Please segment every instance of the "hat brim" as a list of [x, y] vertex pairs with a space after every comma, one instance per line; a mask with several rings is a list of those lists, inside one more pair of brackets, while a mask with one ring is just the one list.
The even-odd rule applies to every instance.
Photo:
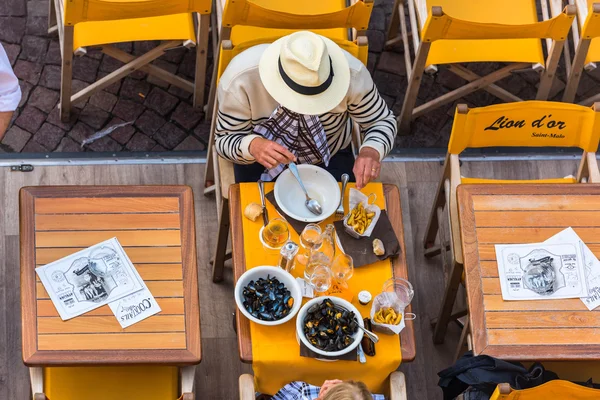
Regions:
[[350, 73], [348, 61], [342, 49], [333, 41], [325, 37], [321, 36], [327, 47], [332, 63], [334, 75], [332, 82], [328, 89], [318, 95], [305, 95], [298, 93], [289, 87], [283, 80], [279, 71], [278, 62], [283, 38], [278, 39], [266, 48], [259, 62], [259, 72], [262, 83], [269, 94], [281, 105], [294, 112], [307, 115], [318, 115], [330, 111], [340, 104], [346, 95], [350, 84]]

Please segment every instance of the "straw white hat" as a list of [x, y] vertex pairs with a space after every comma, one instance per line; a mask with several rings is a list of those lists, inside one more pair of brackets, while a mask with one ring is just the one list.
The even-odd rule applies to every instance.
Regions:
[[271, 44], [264, 52], [260, 60], [259, 67], [260, 78], [265, 88], [272, 97], [283, 106], [294, 112], [307, 115], [316, 115], [325, 113], [336, 107], [346, 95], [350, 84], [350, 72], [348, 62], [342, 49], [334, 42], [327, 38], [308, 31], [299, 31], [279, 39]]

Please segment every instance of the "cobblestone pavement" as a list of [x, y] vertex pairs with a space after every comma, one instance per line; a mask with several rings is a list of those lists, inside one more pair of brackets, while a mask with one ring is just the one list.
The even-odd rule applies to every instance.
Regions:
[[[0, 4], [0, 42], [4, 46], [21, 86], [23, 97], [12, 124], [0, 145], [0, 152], [18, 152], [31, 153], [92, 151], [96, 152], [190, 150], [206, 150], [209, 132], [209, 122], [204, 121], [203, 113], [191, 107], [191, 94], [138, 71], [93, 96], [83, 103], [75, 104], [69, 123], [60, 122], [57, 106], [60, 84], [60, 53], [57, 36], [47, 35], [48, 2], [40, 0], [2, 0]], [[394, 0], [376, 0], [368, 32], [370, 50], [368, 67], [383, 97], [397, 115], [400, 111], [406, 87], [406, 71], [401, 47], [384, 51], [384, 44]], [[455, 104], [460, 101], [479, 106], [492, 104], [499, 101], [495, 97], [480, 91], [438, 109], [413, 122], [412, 135], [398, 137], [397, 146], [413, 148], [445, 147], [449, 136]], [[73, 90], [77, 91], [120, 67], [122, 63], [89, 48], [86, 56], [74, 58], [73, 73]], [[466, 82], [441, 67], [436, 75], [424, 77], [418, 97], [421, 103], [462, 86]], [[170, 51], [153, 63], [158, 66], [191, 80], [194, 73], [195, 51], [179, 48]], [[499, 85], [525, 99], [534, 99], [538, 78], [536, 73], [523, 73], [504, 78]], [[599, 92], [600, 71], [592, 74], [584, 74], [578, 94], [584, 97]], [[107, 136], [84, 146], [81, 141], [100, 130], [118, 123], [134, 120], [134, 124], [117, 129]], [[139, 55], [156, 46], [156, 42], [119, 43], [119, 49]], [[558, 100], [564, 86], [564, 69], [560, 69], [551, 95]], [[485, 75], [499, 66], [474, 65], [474, 71]], [[209, 52], [207, 84], [212, 70], [212, 51]]]

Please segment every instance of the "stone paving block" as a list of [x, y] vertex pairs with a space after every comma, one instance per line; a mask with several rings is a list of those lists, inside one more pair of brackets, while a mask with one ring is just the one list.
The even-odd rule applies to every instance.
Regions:
[[83, 150], [79, 144], [69, 137], [65, 136], [66, 137], [63, 137], [60, 143], [56, 149], [53, 151], [58, 152], [82, 152]]
[[177, 151], [200, 151], [205, 150], [205, 148], [204, 144], [199, 141], [199, 140], [192, 136], [188, 136], [177, 146], [176, 146], [174, 150]]
[[87, 145], [87, 147], [93, 151], [100, 152], [117, 152], [121, 150], [122, 146], [117, 142], [109, 136], [105, 136]]
[[[164, 55], [159, 58], [159, 60], [163, 60], [176, 64], [180, 63], [184, 56], [189, 50], [183, 47], [179, 47], [171, 50], [168, 50]], [[209, 48], [211, 47], [210, 45]]]
[[41, 0], [34, 0], [30, 1], [27, 1], [27, 15], [37, 17], [47, 17], [49, 8], [47, 1]]
[[387, 106], [391, 109], [392, 109], [397, 98], [383, 94], [380, 94], [380, 95], [384, 100]]
[[45, 63], [48, 64], [57, 65], [61, 66], [62, 60], [60, 50], [60, 46], [58, 40], [51, 40], [46, 55]]
[[152, 148], [151, 151], [154, 152], [164, 152], [168, 150], [164, 148], [164, 147], [158, 144]]
[[395, 74], [397, 75], [406, 76], [406, 67], [404, 59], [404, 56], [398, 53], [386, 51], [387, 52], [382, 52], [377, 65], [377, 69], [383, 71]]
[[[122, 80], [118, 80], [109, 86], [104, 89], [104, 91], [108, 92], [117, 96], [121, 87]], [[108, 75], [108, 73], [100, 71], [99, 71], [97, 76], [97, 80], [99, 80], [107, 75]]]
[[150, 151], [156, 146], [157, 142], [146, 135], [140, 132], [136, 132], [131, 139], [126, 145], [126, 148], [131, 151]]
[[48, 152], [48, 149], [47, 149], [43, 146], [37, 142], [33, 140], [30, 140], [21, 151], [23, 153], [44, 153]]
[[73, 68], [72, 73], [73, 79], [77, 79], [81, 80], [85, 82], [92, 83], [96, 81], [96, 77], [100, 61], [87, 56], [81, 57], [74, 57], [73, 62]]
[[371, 30], [386, 31], [387, 27], [385, 23], [386, 19], [385, 11], [381, 8], [372, 8], [371, 16], [369, 21], [369, 25], [368, 29]]
[[[120, 144], [125, 145], [131, 138], [135, 132], [135, 128], [131, 125], [127, 125], [116, 129], [109, 135], [114, 139]], [[119, 118], [115, 117], [106, 125], [109, 127], [126, 122]]]
[[[173, 74], [177, 71], [178, 66], [174, 64], [161, 59], [153, 60], [153, 65], [164, 70]], [[169, 83], [161, 79], [149, 74], [147, 77], [147, 81], [152, 84], [166, 89], [169, 87]]]
[[40, 79], [42, 72], [42, 65], [22, 60], [17, 60], [13, 68], [15, 75], [20, 79], [30, 83], [34, 85], [37, 85]]
[[114, 58], [107, 55], [104, 55], [104, 56], [101, 61], [99, 68], [99, 70], [105, 72], [109, 73], [113, 72], [124, 65], [124, 63]]
[[113, 109], [113, 115], [117, 116], [125, 121], [135, 121], [142, 113], [145, 109], [144, 106], [131, 100], [123, 99], [119, 99]]
[[[89, 83], [77, 79], [73, 79], [72, 82], [71, 91], [72, 95], [73, 95], [79, 92], [89, 86]], [[82, 109], [89, 100], [89, 98], [87, 99], [78, 101], [79, 102], [72, 104]]]
[[48, 43], [50, 42], [48, 39], [37, 36], [25, 36], [21, 42], [21, 54], [19, 54], [19, 59], [35, 62], [39, 62], [43, 61], [46, 57], [46, 51], [48, 51]]
[[19, 79], [19, 84], [21, 91], [21, 99], [19, 103], [18, 107], [22, 107], [27, 101], [29, 97], [30, 93], [34, 86], [27, 82], [20, 80]]
[[195, 127], [198, 123], [204, 116], [204, 113], [198, 108], [194, 108], [185, 102], [181, 102], [177, 107], [171, 116], [171, 120], [176, 122], [184, 128], [189, 130]]
[[2, 140], [2, 144], [6, 145], [15, 152], [20, 152], [31, 137], [32, 135], [28, 132], [22, 129], [15, 125], [13, 125], [5, 134], [4, 138]]
[[7, 56], [12, 67], [13, 66], [14, 66], [19, 54], [21, 50], [21, 46], [17, 44], [14, 44], [4, 43], [3, 46], [4, 49], [7, 54]]
[[[581, 76], [579, 84], [577, 90], [576, 94], [580, 96], [581, 96], [588, 91], [589, 91], [589, 88], [594, 87], [598, 87], [598, 85], [596, 81], [588, 74], [584, 72]], [[561, 89], [564, 89], [565, 85], [562, 80], [560, 80], [563, 84]], [[559, 82], [559, 78], [554, 80]]]
[[164, 118], [153, 111], [148, 109], [146, 109], [140, 117], [136, 120], [135, 125], [138, 129], [147, 135], [151, 136], [161, 128], [166, 122]]
[[89, 103], [103, 110], [108, 112], [112, 111], [112, 110], [118, 99], [115, 95], [102, 90], [97, 92], [89, 98]]
[[142, 103], [149, 94], [152, 87], [148, 82], [144, 81], [137, 80], [130, 77], [126, 77], [122, 82], [120, 93], [120, 97], [130, 99], [139, 103]]
[[25, 1], [21, 0], [3, 0], [0, 4], [0, 15], [5, 16], [26, 16], [26, 6]]
[[179, 101], [176, 97], [159, 88], [154, 87], [148, 95], [144, 103], [145, 106], [154, 110], [160, 114], [164, 116], [173, 110]]
[[86, 56], [96, 60], [101, 61], [104, 55], [100, 48], [89, 48], [86, 54]]
[[180, 129], [173, 124], [168, 122], [153, 135], [153, 139], [163, 146], [168, 149], [174, 149], [177, 145], [183, 141], [187, 135], [184, 131]]
[[59, 110], [57, 106], [50, 112], [46, 121], [52, 124], [57, 126], [66, 131], [68, 131], [72, 129], [78, 117], [81, 110], [76, 107], [72, 107], [70, 112], [69, 121], [63, 123], [60, 119]]
[[33, 137], [33, 141], [34, 140], [46, 148], [51, 151], [55, 149], [65, 135], [65, 131], [64, 131], [56, 126], [46, 122], [41, 127]]
[[34, 107], [27, 104], [24, 109], [20, 113], [19, 117], [15, 120], [15, 124], [31, 133], [35, 133], [40, 127], [46, 118], [46, 114]]
[[209, 121], [204, 120], [200, 122], [200, 124], [194, 129], [194, 133], [205, 145], [208, 143], [210, 134], [210, 128], [211, 122]]
[[61, 74], [61, 67], [53, 65], [45, 65], [39, 83], [41, 85], [46, 87], [50, 89], [56, 89], [60, 90]]
[[373, 76], [378, 60], [379, 57], [379, 53], [370, 52], [368, 53], [367, 68], [370, 73], [372, 77]]
[[10, 43], [19, 43], [21, 40], [25, 32], [25, 24], [23, 18], [13, 17], [0, 17], [0, 41]]
[[96, 131], [92, 128], [82, 122], [77, 122], [69, 132], [68, 135], [74, 140], [80, 144], [87, 138], [94, 134]]
[[450, 90], [454, 90], [458, 88], [463, 86], [469, 82], [450, 71], [446, 68], [442, 66], [438, 66], [438, 72], [435, 78], [435, 82], [440, 85], [441, 85]]
[[370, 30], [365, 33], [368, 39], [369, 46], [369, 50], [375, 52], [380, 52], [383, 50], [385, 42], [385, 34], [380, 31], [372, 31]]
[[100, 129], [103, 127], [110, 117], [110, 114], [103, 110], [91, 104], [87, 104], [83, 109], [79, 115], [79, 119], [92, 127], [96, 129]]
[[120, 43], [115, 43], [114, 46], [115, 47], [123, 51], [128, 53], [132, 53], [133, 45], [133, 43], [131, 42], [124, 42]]
[[[191, 99], [192, 95], [192, 93], [186, 90], [180, 88], [173, 85], [172, 84], [169, 88], [168, 92], [180, 98], [180, 99], [187, 100]], [[205, 93], [208, 95], [210, 89], [209, 86]]]
[[194, 51], [189, 51], [185, 53], [182, 61], [179, 66], [178, 73], [183, 75], [187, 77], [188, 79], [195, 76], [195, 70], [196, 56]]
[[395, 97], [399, 96], [402, 92], [406, 85], [406, 80], [404, 77], [386, 72], [377, 70], [374, 75], [374, 81], [380, 93]]
[[48, 25], [47, 17], [41, 17], [27, 16], [26, 23], [26, 29], [25, 33], [28, 35], [44, 36], [47, 35]]
[[41, 86], [37, 86], [30, 95], [29, 104], [30, 105], [34, 106], [47, 113], [50, 113], [59, 100], [59, 92], [48, 89]]
[[133, 54], [138, 55], [136, 56], [142, 55], [153, 49], [159, 45], [161, 41], [137, 41], [133, 43]]

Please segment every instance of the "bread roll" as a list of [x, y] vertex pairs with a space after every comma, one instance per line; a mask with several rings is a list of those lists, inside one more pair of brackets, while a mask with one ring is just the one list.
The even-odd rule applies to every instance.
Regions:
[[382, 240], [375, 238], [372, 243], [373, 247], [373, 251], [375, 255], [380, 256], [384, 255], [385, 254], [385, 250]]
[[250, 220], [254, 222], [262, 215], [262, 206], [256, 203], [251, 203], [246, 206], [246, 207], [244, 211], [244, 216]]

